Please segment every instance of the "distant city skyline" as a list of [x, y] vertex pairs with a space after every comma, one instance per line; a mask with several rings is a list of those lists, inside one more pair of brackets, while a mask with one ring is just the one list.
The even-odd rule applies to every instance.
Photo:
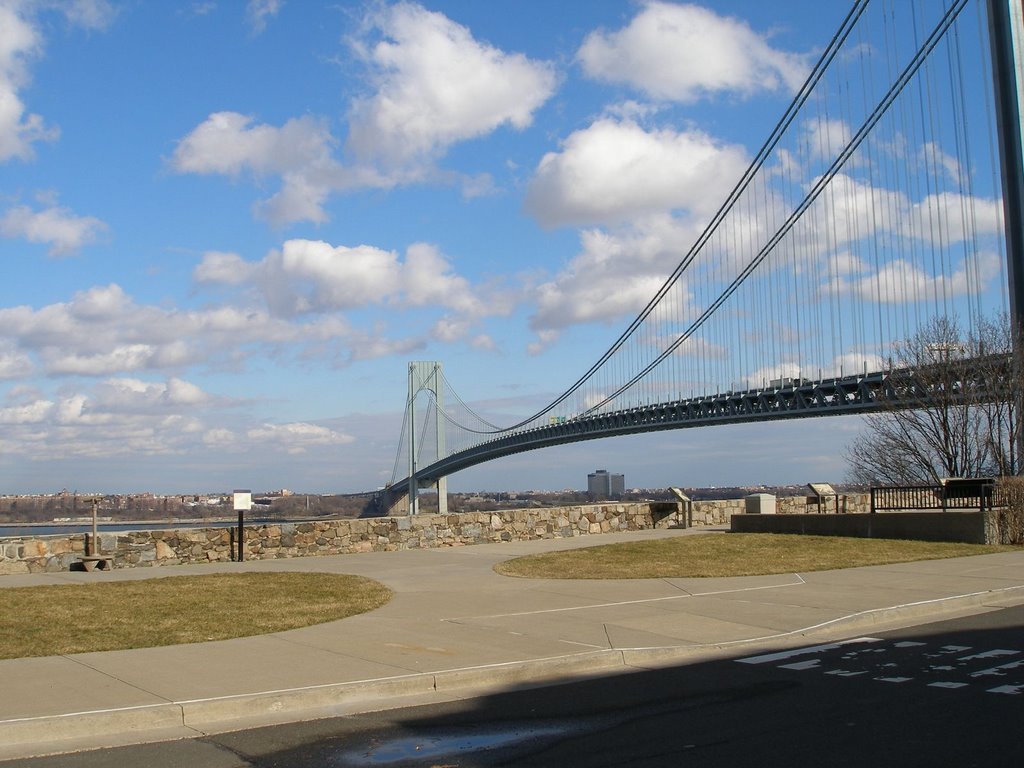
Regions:
[[[699, 5], [649, 0], [365, 2], [130, 3], [111, 0], [0, 0], [0, 166], [4, 177], [0, 209], [0, 493], [36, 493], [78, 488], [169, 494], [236, 488], [292, 488], [311, 493], [370, 491], [391, 479], [402, 418], [408, 360], [443, 360], [446, 375], [473, 409], [510, 421], [548, 402], [593, 362], [650, 297], [753, 155], [847, 10], [842, 3], [723, 1]], [[860, 427], [856, 418], [693, 429], [591, 442], [523, 454], [460, 472], [448, 479], [450, 491], [574, 488], [597, 466], [625, 474], [631, 487], [785, 484], [844, 479], [843, 447]]]

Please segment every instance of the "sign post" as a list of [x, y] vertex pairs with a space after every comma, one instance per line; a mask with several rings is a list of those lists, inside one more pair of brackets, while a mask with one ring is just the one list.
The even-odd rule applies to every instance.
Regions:
[[250, 510], [252, 505], [251, 496], [251, 491], [247, 490], [235, 490], [233, 493], [233, 505], [238, 514], [237, 529], [237, 555], [236, 560], [241, 563], [244, 559], [244, 512]]
[[813, 493], [817, 503], [818, 514], [822, 514], [827, 511], [827, 505], [823, 507], [824, 498], [831, 497], [835, 499], [835, 512], [840, 514], [839, 494], [827, 483], [808, 483], [807, 486]]

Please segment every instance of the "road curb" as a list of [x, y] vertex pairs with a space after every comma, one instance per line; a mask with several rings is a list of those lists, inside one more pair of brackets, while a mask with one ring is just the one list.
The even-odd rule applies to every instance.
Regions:
[[340, 683], [332, 683], [300, 688], [261, 692], [177, 702], [181, 709], [184, 724], [193, 730], [204, 733], [224, 732], [249, 727], [249, 723], [266, 724], [288, 721], [290, 715], [306, 712], [357, 712], [360, 704], [389, 699], [399, 699], [435, 693], [433, 674], [423, 673], [402, 676]]
[[820, 636], [829, 637], [854, 633], [866, 629], [882, 627], [893, 630], [901, 624], [914, 623], [924, 619], [940, 620], [950, 615], [988, 607], [995, 609], [1006, 607], [1024, 602], [1024, 585], [1010, 587], [868, 610], [840, 617], [815, 625], [785, 632], [734, 641], [687, 646], [672, 646], [620, 649], [626, 666], [647, 667], [667, 666], [681, 661], [702, 658], [727, 657], [734, 651], [753, 646], [765, 646], [774, 644], [797, 645], [808, 639]]
[[550, 683], [564, 682], [568, 678], [576, 679], [590, 675], [596, 675], [616, 669], [621, 669], [625, 666], [621, 651], [617, 649], [602, 649], [564, 656], [455, 669], [435, 673], [436, 689], [439, 693], [467, 692], [493, 690], [504, 690], [521, 685], [538, 686]]
[[197, 734], [184, 730], [181, 706], [169, 702], [168, 703], [40, 716], [0, 721], [0, 759], [31, 756], [64, 751], [63, 745], [84, 741], [91, 742], [97, 739], [119, 744], [136, 743], [184, 737]]

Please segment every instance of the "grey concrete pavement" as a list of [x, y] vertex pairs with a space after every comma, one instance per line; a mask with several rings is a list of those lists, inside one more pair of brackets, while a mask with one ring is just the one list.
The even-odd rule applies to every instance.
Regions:
[[0, 759], [174, 738], [470, 696], [514, 686], [683, 662], [760, 647], [788, 647], [916, 622], [1024, 602], [1024, 551], [954, 559], [811, 573], [720, 579], [672, 579], [609, 581], [524, 580], [500, 577], [491, 570], [495, 562], [522, 554], [666, 536], [703, 535], [707, 532], [660, 530], [572, 539], [210, 565], [2, 577], [0, 587], [164, 577], [218, 571], [317, 571], [360, 574], [383, 582], [396, 593], [392, 601], [377, 611], [336, 622], [262, 636], [182, 646], [0, 661]]

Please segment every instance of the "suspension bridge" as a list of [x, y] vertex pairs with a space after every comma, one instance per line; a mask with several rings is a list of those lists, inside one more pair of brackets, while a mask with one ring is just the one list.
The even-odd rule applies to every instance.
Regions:
[[[856, 0], [742, 177], [651, 300], [595, 363], [547, 406], [503, 426], [471, 409], [448, 382], [439, 362], [411, 362], [405, 418], [386, 505], [408, 497], [410, 514], [417, 510], [417, 489], [436, 485], [442, 512], [446, 511], [446, 477], [453, 472], [510, 454], [571, 442], [642, 432], [743, 422], [868, 412], [884, 405], [927, 406], [930, 393], [920, 377], [893, 364], [893, 350], [941, 318], [954, 319], [976, 334], [1000, 314], [1015, 328], [1024, 326], [1024, 176], [1022, 160], [1021, 0]], [[973, 387], [994, 387], [991, 376], [975, 380]]]

